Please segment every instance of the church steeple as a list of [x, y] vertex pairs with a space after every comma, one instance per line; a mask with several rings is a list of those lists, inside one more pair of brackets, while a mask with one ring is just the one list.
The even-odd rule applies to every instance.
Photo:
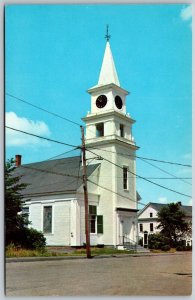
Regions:
[[130, 146], [134, 149], [137, 149], [134, 140], [132, 136], [132, 125], [135, 121], [126, 112], [126, 96], [130, 93], [122, 88], [119, 81], [112, 54], [109, 41], [110, 37], [107, 26], [106, 42], [106, 46], [102, 64], [98, 82], [98, 84], [89, 89], [88, 92], [91, 96], [91, 109], [83, 120], [86, 124], [86, 144], [92, 143], [96, 143], [100, 144], [105, 142], [113, 145], [119, 141], [126, 144], [129, 148]]
[[115, 66], [111, 50], [109, 41], [107, 41], [103, 60], [99, 77], [98, 86], [101, 85], [111, 84], [112, 83], [118, 85], [116, 86], [120, 86], [120, 84]]

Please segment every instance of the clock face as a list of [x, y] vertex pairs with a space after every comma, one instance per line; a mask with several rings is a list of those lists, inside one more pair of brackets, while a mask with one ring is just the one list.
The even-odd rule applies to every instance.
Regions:
[[123, 104], [122, 100], [120, 96], [116, 96], [115, 99], [115, 104], [118, 109], [121, 109], [123, 105]]
[[107, 97], [104, 95], [100, 95], [96, 100], [96, 105], [99, 109], [100, 108], [106, 107], [105, 106], [107, 103]]

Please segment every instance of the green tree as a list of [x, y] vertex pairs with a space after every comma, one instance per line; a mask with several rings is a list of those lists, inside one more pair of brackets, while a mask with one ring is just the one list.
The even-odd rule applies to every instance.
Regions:
[[191, 227], [189, 223], [185, 221], [185, 214], [183, 210], [180, 202], [176, 203], [171, 203], [161, 208], [159, 212], [158, 213], [158, 217], [157, 222], [159, 222], [159, 224], [156, 228], [161, 229], [161, 234], [166, 237], [171, 241], [171, 246], [177, 246], [178, 242], [185, 238], [185, 235], [190, 233], [191, 231]]
[[14, 176], [15, 164], [15, 160], [11, 159], [6, 162], [5, 167], [5, 233], [6, 245], [16, 242], [21, 232], [29, 223], [25, 214], [22, 214], [22, 207], [24, 204], [23, 198], [22, 197], [21, 192], [27, 185], [23, 183], [20, 183], [21, 176]]
[[6, 162], [5, 169], [5, 233], [6, 247], [10, 244], [14, 244], [29, 249], [44, 249], [46, 245], [46, 240], [42, 232], [40, 232], [35, 229], [27, 227], [30, 223], [27, 218], [27, 214], [22, 213], [22, 208], [25, 202], [24, 201], [21, 193], [25, 188], [28, 185], [20, 182], [22, 177], [15, 174], [14, 173], [15, 168], [15, 160], [11, 159]]

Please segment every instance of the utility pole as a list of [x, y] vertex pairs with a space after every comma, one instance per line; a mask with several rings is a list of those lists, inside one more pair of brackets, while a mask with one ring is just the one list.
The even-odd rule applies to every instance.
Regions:
[[91, 258], [90, 241], [89, 225], [89, 221], [88, 204], [88, 198], [87, 181], [87, 177], [86, 160], [86, 152], [85, 143], [84, 130], [83, 126], [80, 126], [81, 130], [82, 140], [82, 148], [81, 146], [82, 151], [83, 169], [83, 186], [84, 194], [85, 212], [85, 224], [86, 242], [86, 252], [87, 258]]

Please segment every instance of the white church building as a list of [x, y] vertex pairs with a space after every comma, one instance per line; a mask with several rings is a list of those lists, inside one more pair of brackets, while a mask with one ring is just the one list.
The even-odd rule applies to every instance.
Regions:
[[[86, 125], [86, 132], [85, 136], [87, 165], [89, 217], [90, 245], [118, 246], [126, 242], [136, 244], [138, 237], [137, 218], [139, 195], [136, 191], [136, 151], [139, 147], [136, 144], [132, 134], [132, 127], [135, 122], [126, 111], [126, 98], [129, 92], [120, 86], [110, 46], [109, 39], [107, 39], [105, 51], [97, 85], [87, 90], [91, 97], [91, 109], [83, 119]], [[79, 156], [33, 163], [24, 165], [19, 163], [15, 171], [17, 175], [22, 175], [21, 181], [29, 184], [23, 192], [25, 203], [24, 211], [28, 213], [31, 227], [43, 232], [48, 246], [82, 246], [86, 242], [85, 231], [85, 220], [84, 197], [82, 181], [82, 163]]]

